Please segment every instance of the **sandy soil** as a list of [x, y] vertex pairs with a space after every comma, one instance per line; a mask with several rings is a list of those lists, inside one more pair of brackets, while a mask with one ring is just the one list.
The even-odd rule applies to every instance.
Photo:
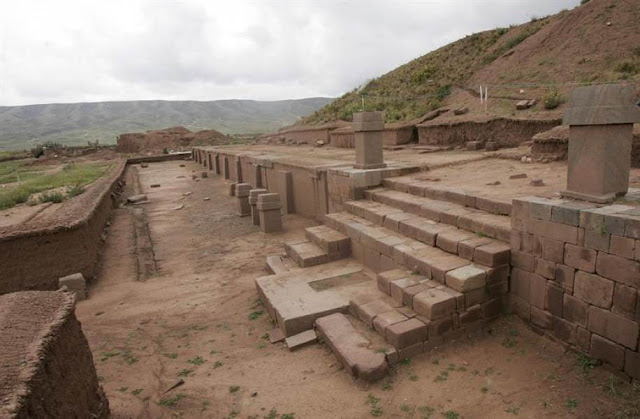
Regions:
[[[99, 277], [90, 289], [90, 299], [77, 304], [77, 315], [90, 344], [100, 379], [105, 389], [115, 418], [208, 417], [212, 418], [235, 417], [304, 418], [364, 418], [374, 416], [403, 418], [508, 417], [611, 417], [627, 408], [629, 387], [599, 367], [584, 374], [573, 353], [565, 353], [561, 346], [537, 335], [513, 317], [507, 317], [493, 324], [488, 332], [472, 340], [451, 343], [396, 367], [389, 378], [372, 385], [352, 380], [324, 345], [315, 344], [290, 353], [281, 343], [272, 345], [264, 338], [274, 326], [259, 304], [253, 280], [264, 273], [265, 256], [281, 252], [283, 240], [302, 234], [302, 228], [314, 223], [294, 215], [286, 217], [284, 234], [264, 235], [246, 219], [235, 216], [234, 199], [226, 195], [227, 187], [219, 177], [193, 181], [190, 174], [203, 170], [193, 162], [154, 163], [140, 170], [140, 187], [152, 201], [144, 207], [160, 273], [145, 281], [137, 281], [133, 216], [128, 208], [118, 209], [110, 228]], [[164, 393], [182, 377], [184, 384], [170, 392]], [[156, 182], [162, 186], [151, 189]]]

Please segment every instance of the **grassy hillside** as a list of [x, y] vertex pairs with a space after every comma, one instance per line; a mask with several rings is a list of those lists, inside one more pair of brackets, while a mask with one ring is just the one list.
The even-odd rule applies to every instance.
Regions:
[[536, 98], [543, 102], [538, 108], [538, 113], [557, 112], [544, 107], [544, 99], [559, 99], [548, 106], [561, 105], [569, 91], [577, 84], [624, 81], [640, 85], [640, 0], [590, 0], [572, 10], [566, 10], [552, 16], [532, 20], [525, 24], [473, 34], [418, 58], [348, 93], [304, 119], [303, 123], [315, 124], [337, 119], [350, 120], [353, 112], [361, 110], [364, 98], [364, 109], [385, 111], [386, 122], [409, 120], [442, 106], [470, 105], [480, 85], [489, 86], [490, 104], [489, 113], [500, 115], [513, 114], [514, 105], [503, 100], [531, 99]]
[[24, 149], [47, 141], [54, 141], [69, 145], [83, 145], [90, 141], [99, 140], [101, 144], [115, 143], [116, 136], [122, 133], [143, 131], [181, 125], [193, 131], [207, 129], [215, 129], [227, 134], [242, 133], [259, 133], [271, 131], [296, 122], [301, 116], [311, 113], [329, 102], [329, 98], [308, 98], [310, 99], [275, 101], [271, 102], [242, 100], [224, 100], [207, 102], [185, 101], [142, 101], [33, 105], [28, 106], [0, 107], [0, 150]]

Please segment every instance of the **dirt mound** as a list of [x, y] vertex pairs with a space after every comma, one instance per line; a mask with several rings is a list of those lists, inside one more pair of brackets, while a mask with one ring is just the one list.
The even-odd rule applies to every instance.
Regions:
[[194, 145], [214, 145], [223, 144], [231, 141], [231, 138], [215, 130], [206, 130], [193, 132], [183, 127], [172, 127], [166, 129], [149, 131], [142, 133], [127, 133], [118, 135], [116, 151], [123, 153], [158, 153], [164, 150], [183, 151]]
[[99, 383], [88, 343], [74, 314], [75, 298], [69, 294], [61, 292], [48, 292], [30, 291], [8, 294], [0, 296], [0, 374], [0, 417], [7, 418], [48, 417], [83, 417], [106, 418], [110, 412], [108, 402]]

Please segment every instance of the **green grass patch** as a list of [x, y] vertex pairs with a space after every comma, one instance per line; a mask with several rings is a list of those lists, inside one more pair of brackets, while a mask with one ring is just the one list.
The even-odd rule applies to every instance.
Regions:
[[175, 407], [181, 399], [182, 399], [186, 396], [182, 393], [177, 393], [177, 394], [171, 397], [166, 397], [161, 399], [159, 402], [160, 405], [168, 407]]
[[42, 166], [36, 167], [25, 166], [24, 161], [8, 161], [0, 164], [0, 183], [7, 186], [0, 189], [0, 210], [10, 208], [18, 204], [27, 202], [32, 195], [60, 188], [67, 188], [66, 192], [54, 191], [42, 194], [39, 202], [61, 202], [69, 197], [78, 195], [84, 191], [83, 185], [89, 184], [99, 178], [111, 167], [112, 163], [88, 163], [67, 165], [62, 169], [51, 173], [51, 167]]

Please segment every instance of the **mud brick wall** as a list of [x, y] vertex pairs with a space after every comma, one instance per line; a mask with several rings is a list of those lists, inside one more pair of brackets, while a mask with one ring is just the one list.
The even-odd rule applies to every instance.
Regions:
[[95, 274], [105, 226], [117, 201], [117, 195], [121, 186], [120, 180], [126, 165], [126, 161], [120, 161], [111, 171], [93, 184], [82, 194], [72, 200], [65, 202], [52, 217], [45, 218], [38, 222], [22, 224], [0, 230], [0, 294], [29, 290], [56, 290], [58, 278], [75, 273], [80, 272], [87, 278], [92, 278]]
[[562, 120], [522, 120], [503, 118], [495, 118], [484, 121], [451, 121], [444, 123], [430, 123], [418, 125], [419, 143], [430, 145], [463, 145], [470, 141], [496, 141], [500, 147], [512, 147], [526, 141], [530, 141], [533, 135], [550, 129], [560, 124]]
[[341, 131], [335, 132], [335, 131], [330, 133], [330, 145], [334, 147], [343, 148], [355, 148], [355, 137], [353, 131], [343, 132], [345, 131]]
[[75, 298], [69, 293], [44, 291], [27, 291], [0, 295], [0, 405], [0, 418], [106, 418], [109, 414], [109, 404], [99, 383], [88, 343], [74, 314]]
[[511, 261], [510, 306], [512, 311], [536, 327], [577, 350], [596, 358], [636, 379], [640, 379], [639, 333], [640, 329], [640, 211], [624, 205], [599, 206], [573, 201], [532, 198], [514, 199], [512, 213]]

